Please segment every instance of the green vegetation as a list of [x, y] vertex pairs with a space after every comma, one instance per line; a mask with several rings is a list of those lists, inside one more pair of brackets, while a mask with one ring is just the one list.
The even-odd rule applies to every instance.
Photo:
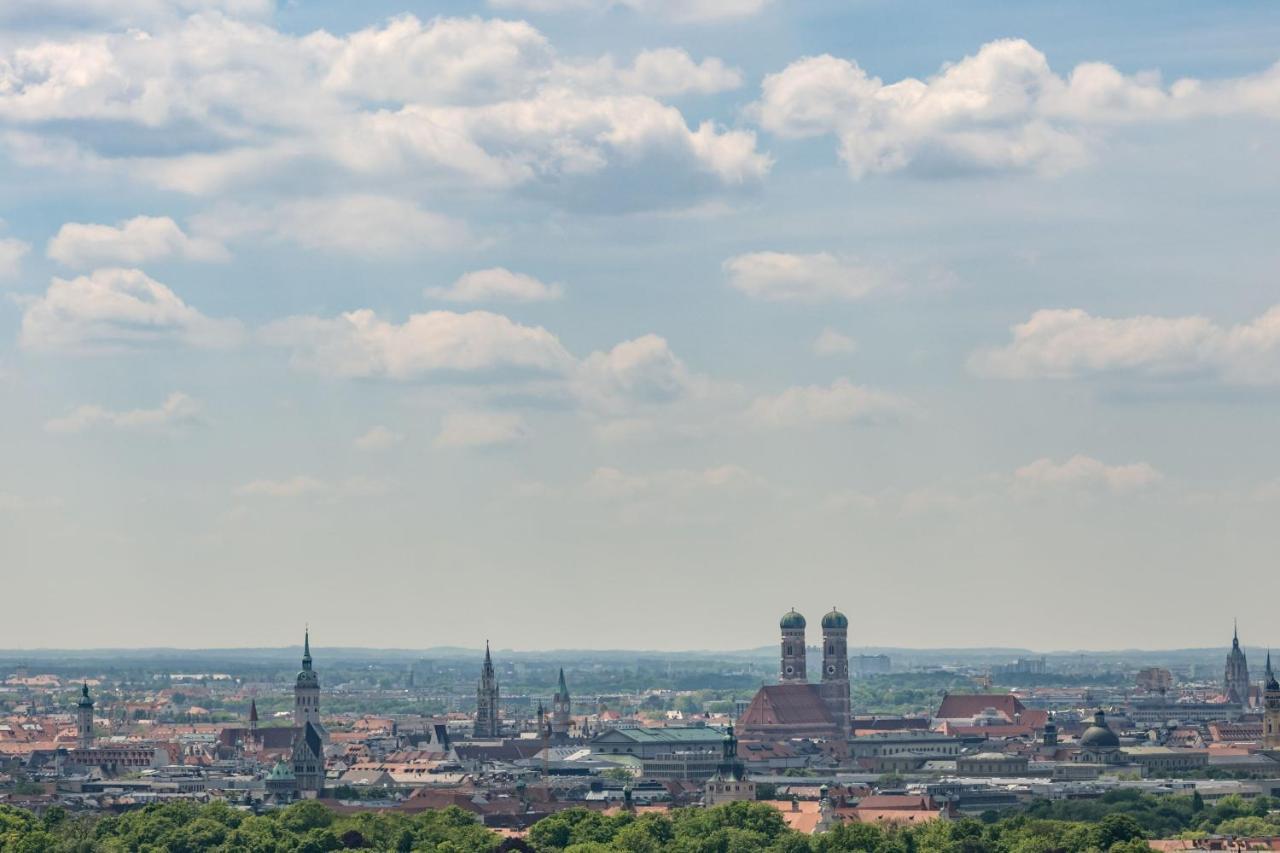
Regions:
[[947, 691], [970, 693], [979, 692], [972, 679], [951, 673], [933, 673], [900, 673], [871, 676], [854, 680], [851, 685], [852, 705], [862, 713], [889, 714], [903, 714], [917, 712], [934, 712]]
[[[1131, 853], [1148, 850], [1148, 837], [1199, 837], [1207, 834], [1280, 835], [1280, 816], [1272, 814], [1279, 803], [1269, 798], [1247, 801], [1231, 796], [1210, 807], [1198, 797], [1158, 797], [1118, 790], [1096, 800], [1038, 801], [1023, 811], [1002, 817], [990, 811], [983, 818], [940, 821], [893, 830], [855, 822], [810, 837], [788, 829], [779, 811], [762, 803], [733, 803], [709, 809], [688, 808], [662, 813], [608, 815], [581, 808], [570, 809], [537, 822], [528, 833], [528, 843], [539, 853], [849, 853]], [[254, 853], [330, 851], [348, 849], [481, 853], [498, 849], [500, 837], [482, 827], [470, 813], [454, 808], [408, 816], [392, 812], [371, 812], [341, 817], [317, 802], [305, 802], [259, 816], [221, 802], [202, 806], [177, 801], [117, 815], [78, 817], [57, 806], [40, 817], [23, 810], [0, 805], [0, 851], [20, 853], [181, 853], [247, 851]]]

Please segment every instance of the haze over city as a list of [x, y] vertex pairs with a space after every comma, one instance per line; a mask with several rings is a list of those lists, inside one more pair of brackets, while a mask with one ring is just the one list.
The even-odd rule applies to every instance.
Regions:
[[514, 649], [756, 649], [770, 644], [780, 611], [847, 612], [851, 648], [1218, 649], [1234, 616], [1254, 649], [1275, 643], [1270, 592], [1280, 534], [1280, 329], [1276, 200], [1280, 191], [1280, 18], [1269, 4], [943, 4], [789, 0], [521, 0], [337, 3], [254, 0], [0, 3], [0, 492], [0, 561], [8, 580], [0, 649], [295, 646], [307, 620], [327, 647]]

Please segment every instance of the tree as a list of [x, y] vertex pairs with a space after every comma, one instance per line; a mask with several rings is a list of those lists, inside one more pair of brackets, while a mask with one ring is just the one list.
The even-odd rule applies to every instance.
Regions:
[[1103, 850], [1110, 850], [1115, 844], [1136, 839], [1143, 839], [1145, 835], [1141, 825], [1131, 815], [1120, 813], [1113, 813], [1105, 816], [1095, 828], [1095, 845]]

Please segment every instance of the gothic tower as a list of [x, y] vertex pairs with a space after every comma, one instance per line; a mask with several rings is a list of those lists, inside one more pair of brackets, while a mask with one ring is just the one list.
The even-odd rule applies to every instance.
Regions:
[[1226, 659], [1223, 693], [1228, 703], [1239, 705], [1247, 705], [1249, 701], [1250, 685], [1247, 664], [1245, 654], [1240, 646], [1238, 636], [1238, 630], [1233, 630], [1233, 636], [1232, 647]]
[[554, 739], [559, 741], [568, 740], [571, 722], [571, 701], [562, 667], [559, 672], [558, 688], [552, 700], [552, 713], [551, 730]]
[[781, 653], [780, 682], [785, 683], [803, 683], [807, 682], [805, 636], [806, 622], [803, 616], [793, 608], [780, 619], [781, 639]]
[[477, 710], [473, 736], [479, 738], [495, 738], [500, 736], [499, 717], [499, 686], [492, 663], [488, 641], [486, 641], [486, 648], [481, 677], [477, 689]]
[[1263, 744], [1266, 749], [1280, 749], [1280, 684], [1273, 673], [1270, 656], [1268, 651], [1266, 662], [1264, 690], [1264, 713]]
[[820, 693], [834, 719], [839, 722], [846, 737], [851, 736], [851, 707], [847, 644], [848, 618], [834, 608], [822, 618], [821, 626], [823, 633], [823, 664]]
[[93, 715], [94, 703], [89, 694], [86, 681], [82, 686], [82, 693], [77, 703], [77, 748], [82, 749], [88, 749], [92, 747], [94, 742], [93, 721]]
[[317, 730], [321, 732], [319, 707], [320, 695], [320, 687], [317, 675], [313, 669], [312, 659], [309, 647], [309, 628], [304, 635], [304, 650], [302, 660], [302, 667], [297, 676], [294, 691], [295, 698], [294, 719], [294, 727], [304, 728], [309, 721]]

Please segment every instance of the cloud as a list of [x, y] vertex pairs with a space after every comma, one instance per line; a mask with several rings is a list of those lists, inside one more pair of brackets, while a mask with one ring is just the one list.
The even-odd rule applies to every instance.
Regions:
[[364, 308], [335, 317], [299, 316], [272, 323], [263, 330], [263, 339], [270, 344], [290, 348], [295, 365], [326, 374], [351, 378], [374, 377], [408, 380], [445, 372], [489, 372], [511, 370], [553, 373], [567, 371], [573, 360], [555, 336], [543, 328], [521, 325], [504, 316], [482, 311], [463, 313], [440, 311], [411, 315], [402, 325], [379, 319], [373, 311]]
[[15, 238], [0, 238], [0, 279], [15, 278], [19, 274], [23, 257], [30, 251], [30, 244]]
[[547, 284], [529, 275], [514, 272], [500, 267], [465, 273], [448, 287], [427, 288], [427, 295], [453, 302], [531, 302], [557, 300], [564, 294], [560, 284]]
[[[720, 91], [741, 81], [739, 74], [711, 57], [696, 63], [679, 49], [642, 53], [629, 68], [617, 69], [608, 58], [562, 60], [540, 32], [523, 22], [437, 17], [424, 22], [408, 14], [340, 37], [321, 30], [297, 37], [257, 21], [198, 14], [170, 27], [17, 41], [0, 50], [0, 125], [30, 158], [72, 170], [114, 169], [144, 184], [205, 195], [240, 185], [293, 187], [325, 175], [335, 183], [520, 189], [562, 204], [678, 208], [703, 195], [756, 183], [772, 163], [757, 150], [753, 132], [686, 120], [681, 112], [654, 95]], [[643, 195], [634, 189], [660, 183]]]
[[174, 392], [167, 397], [160, 406], [150, 409], [139, 409], [123, 411], [112, 411], [97, 405], [81, 405], [66, 416], [49, 420], [45, 425], [46, 431], [66, 434], [77, 433], [99, 427], [107, 427], [119, 430], [152, 430], [183, 426], [198, 423], [202, 415], [203, 405], [183, 392]]
[[521, 442], [528, 436], [528, 429], [522, 417], [515, 413], [473, 412], [451, 412], [446, 415], [434, 443], [435, 447], [451, 449], [489, 447]]
[[112, 226], [99, 224], [65, 223], [47, 245], [46, 256], [66, 266], [84, 268], [106, 265], [138, 265], [153, 260], [172, 257], [200, 261], [226, 260], [229, 256], [224, 247], [216, 241], [190, 237], [169, 217], [138, 216]]
[[620, 411], [636, 404], [673, 402], [694, 391], [701, 381], [692, 376], [682, 360], [677, 357], [665, 339], [652, 333], [638, 338], [620, 343], [607, 352], [594, 352], [581, 362], [575, 378], [576, 395], [587, 405], [601, 411]]
[[465, 223], [444, 215], [422, 209], [415, 203], [391, 197], [366, 194], [293, 199], [265, 207], [228, 205], [192, 218], [192, 223], [202, 233], [226, 241], [254, 236], [277, 242], [289, 242], [307, 249], [367, 256], [395, 255], [430, 249], [438, 250], [465, 247], [474, 242]]
[[840, 155], [853, 177], [907, 170], [932, 174], [971, 171], [1018, 171], [1058, 173], [1088, 162], [1099, 131], [1115, 124], [1230, 116], [1280, 117], [1280, 63], [1257, 75], [1210, 81], [1183, 79], [1165, 87], [1157, 74], [1123, 75], [1112, 66], [1096, 62], [1080, 64], [1065, 78], [1052, 71], [1044, 54], [1022, 39], [1003, 39], [984, 44], [977, 53], [945, 66], [927, 79], [907, 78], [887, 85], [854, 62], [828, 55], [803, 58], [763, 80], [761, 98], [750, 110], [764, 129], [783, 137], [799, 138], [832, 135], [838, 139]]
[[1225, 328], [1201, 316], [1168, 317], [1142, 316], [1119, 318], [1095, 317], [1079, 309], [1045, 309], [1034, 312], [1028, 320], [1012, 327], [1013, 339], [1007, 346], [979, 351], [969, 359], [970, 369], [981, 375], [1012, 379], [1043, 378], [1064, 379], [1107, 373], [1126, 373], [1158, 378], [1200, 377], [1235, 384], [1274, 384], [1280, 381], [1280, 305], [1247, 323]]
[[641, 14], [683, 22], [703, 22], [724, 20], [754, 16], [770, 5], [771, 0], [488, 0], [495, 8], [547, 13], [578, 12], [602, 12], [616, 7], [628, 9]]
[[234, 493], [243, 497], [259, 497], [273, 499], [295, 499], [311, 497], [335, 500], [346, 498], [372, 497], [385, 494], [390, 487], [386, 481], [357, 477], [352, 477], [340, 482], [331, 482], [307, 475], [296, 475], [282, 480], [259, 479], [248, 482], [237, 488]]
[[364, 451], [376, 451], [385, 450], [403, 441], [404, 436], [384, 426], [376, 425], [354, 440], [354, 446], [358, 449]]
[[243, 336], [239, 321], [209, 318], [185, 303], [171, 289], [136, 269], [108, 268], [68, 280], [54, 277], [44, 296], [24, 300], [20, 342], [23, 347], [36, 350], [79, 350], [169, 344], [179, 344], [205, 348], [222, 348], [237, 345]]
[[663, 48], [640, 52], [630, 67], [614, 70], [611, 61], [597, 66], [609, 82], [618, 88], [658, 97], [665, 97], [691, 94], [708, 95], [736, 89], [742, 85], [743, 76], [740, 70], [728, 66], [720, 59], [712, 57], [696, 62], [686, 50], [675, 48]]
[[1089, 456], [1076, 455], [1059, 464], [1048, 458], [1040, 458], [1014, 471], [1014, 483], [1016, 488], [1039, 490], [1073, 488], [1101, 488], [1114, 493], [1130, 492], [1153, 485], [1162, 479], [1161, 473], [1147, 463], [1139, 463], [1111, 466]]
[[727, 259], [722, 265], [729, 278], [730, 285], [750, 297], [764, 301], [791, 301], [809, 303], [858, 300], [872, 292], [892, 285], [895, 279], [888, 272], [848, 259], [841, 259], [828, 253], [794, 254], [767, 251], [743, 254]]
[[815, 354], [825, 356], [844, 355], [856, 351], [856, 342], [851, 338], [829, 327], [825, 327], [813, 341], [812, 349]]
[[384, 26], [362, 29], [345, 38], [321, 37], [329, 54], [322, 85], [325, 90], [370, 100], [451, 104], [501, 101], [529, 95], [536, 84], [552, 73], [556, 55], [546, 37], [524, 21], [484, 20], [477, 18], [435, 18], [425, 24], [413, 15], [403, 15], [387, 21]]
[[900, 419], [910, 411], [910, 405], [903, 399], [879, 390], [854, 385], [845, 379], [839, 379], [828, 386], [799, 386], [789, 388], [777, 395], [757, 397], [751, 404], [746, 415], [748, 422], [761, 429], [800, 428], [831, 424], [870, 424], [890, 422]]

